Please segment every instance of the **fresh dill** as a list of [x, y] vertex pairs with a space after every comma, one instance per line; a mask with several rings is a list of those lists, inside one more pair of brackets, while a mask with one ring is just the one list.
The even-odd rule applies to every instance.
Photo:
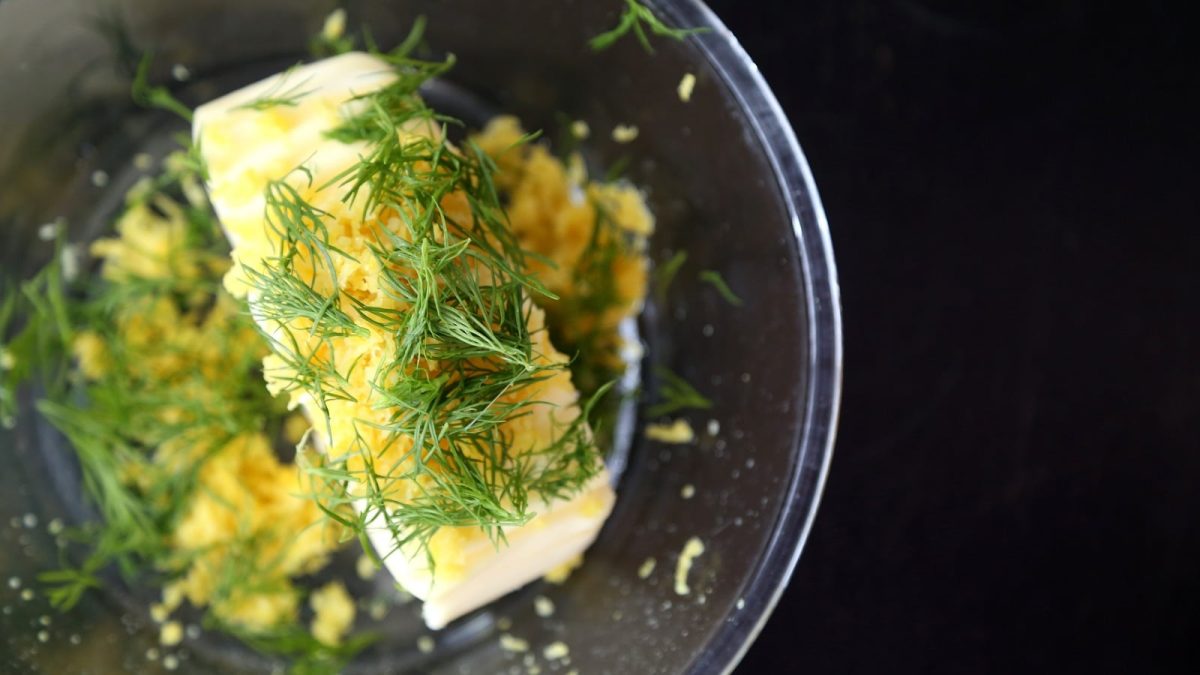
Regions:
[[728, 303], [736, 307], [741, 307], [743, 304], [743, 300], [735, 294], [719, 272], [712, 270], [703, 270], [699, 275], [699, 279], [713, 286], [720, 296]]
[[649, 33], [681, 42], [688, 36], [708, 32], [708, 27], [682, 29], [670, 27], [641, 2], [637, 0], [625, 0], [625, 5], [617, 25], [612, 29], [590, 39], [589, 44], [594, 51], [601, 51], [610, 47], [631, 31], [648, 54], [654, 54], [654, 49], [649, 40]]
[[658, 417], [671, 414], [686, 409], [709, 409], [712, 405], [712, 401], [701, 394], [689, 383], [663, 366], [656, 366], [654, 371], [660, 382], [658, 390], [660, 401], [646, 409], [647, 415], [651, 417]]
[[166, 110], [179, 116], [188, 122], [192, 121], [192, 110], [175, 98], [167, 88], [161, 85], [155, 86], [149, 84], [149, 70], [153, 60], [153, 54], [147, 51], [139, 61], [132, 85], [132, 97], [134, 102], [144, 107]]
[[659, 304], [665, 303], [668, 289], [682, 267], [686, 262], [688, 256], [686, 251], [680, 250], [655, 270], [654, 291], [655, 297]]
[[307, 96], [312, 93], [313, 89], [303, 89], [307, 82], [303, 81], [289, 84], [288, 80], [290, 75], [299, 64], [286, 70], [278, 82], [254, 100], [238, 106], [234, 109], [241, 110], [251, 110], [260, 112], [279, 107], [295, 107]]
[[[302, 478], [298, 467], [282, 467], [272, 456], [269, 434], [280, 427], [285, 405], [261, 385], [261, 359], [268, 351], [247, 311], [221, 290], [221, 276], [228, 265], [228, 248], [203, 195], [181, 199], [200, 178], [195, 156], [180, 152], [166, 160], [167, 172], [145, 182], [128, 195], [126, 210], [117, 223], [118, 237], [97, 242], [91, 250], [106, 261], [99, 275], [69, 280], [61, 269], [65, 234], [60, 231], [51, 262], [30, 280], [6, 290], [0, 302], [0, 354], [6, 355], [0, 398], [5, 419], [16, 419], [17, 388], [40, 376], [42, 387], [36, 407], [76, 451], [84, 489], [100, 518], [65, 531], [60, 568], [39, 574], [51, 605], [66, 612], [88, 592], [108, 584], [109, 570], [115, 569], [128, 584], [177, 584], [194, 566], [203, 566], [211, 585], [205, 608], [205, 622], [233, 633], [246, 642], [290, 657], [295, 672], [334, 672], [370, 638], [358, 635], [336, 648], [302, 637], [279, 642], [279, 634], [306, 635], [300, 623], [284, 620], [268, 631], [239, 625], [225, 615], [256, 596], [303, 595], [290, 579], [297, 571], [284, 565], [299, 527], [265, 528], [202, 476], [213, 462], [246, 461], [262, 472], [265, 463]], [[205, 500], [233, 515], [235, 529], [211, 544], [181, 543], [174, 538], [197, 505]], [[329, 527], [315, 507], [308, 527]]]
[[[258, 289], [251, 310], [268, 325], [273, 351], [286, 365], [273, 375], [304, 394], [325, 416], [326, 437], [332, 440], [331, 456], [308, 469], [325, 487], [315, 498], [326, 512], [361, 535], [369, 527], [386, 527], [405, 554], [428, 553], [427, 542], [443, 527], [477, 527], [499, 543], [503, 528], [528, 522], [534, 497], [552, 499], [577, 492], [603, 466], [585, 419], [556, 430], [555, 441], [545, 448], [515, 447], [507, 424], [543, 405], [530, 390], [566, 367], [539, 354], [531, 324], [532, 301], [556, 298], [527, 270], [527, 258], [507, 222], [493, 160], [469, 140], [452, 147], [439, 128], [462, 123], [428, 108], [418, 93], [422, 84], [453, 67], [453, 55], [437, 62], [412, 58], [425, 24], [420, 20], [398, 48], [378, 55], [391, 65], [396, 78], [383, 88], [353, 98], [359, 111], [325, 134], [334, 141], [364, 144], [359, 160], [314, 190], [334, 189], [365, 224], [378, 223], [367, 245], [389, 306], [372, 305], [344, 292], [334, 270], [341, 255], [323, 232], [330, 215], [277, 188], [266, 191], [269, 234], [280, 249], [267, 264], [252, 264], [251, 285]], [[373, 409], [388, 411], [383, 420], [340, 420], [350, 437], [332, 438], [331, 407], [348, 395], [350, 379], [367, 379]], [[336, 356], [365, 329], [391, 336], [391, 354], [368, 372], [352, 375]], [[460, 200], [462, 212], [445, 208], [446, 200]], [[365, 430], [384, 441], [367, 442]], [[358, 503], [358, 513], [341, 507]], [[399, 220], [399, 229], [382, 225]]]
[[[62, 254], [65, 247], [64, 234], [60, 231], [55, 243], [54, 252], [50, 262], [30, 280], [6, 287], [0, 307], [0, 414], [0, 424], [10, 429], [16, 422], [19, 386], [35, 375], [40, 375], [40, 384], [50, 393], [60, 393], [66, 385], [67, 364], [62, 359], [72, 335], [71, 321], [65, 280], [62, 270]], [[19, 330], [14, 326], [23, 318], [23, 322]]]

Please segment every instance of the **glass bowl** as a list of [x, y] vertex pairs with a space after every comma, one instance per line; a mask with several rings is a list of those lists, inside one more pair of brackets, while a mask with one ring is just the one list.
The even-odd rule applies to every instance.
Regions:
[[[662, 445], [642, 438], [643, 409], [635, 408], [618, 434], [618, 506], [580, 569], [561, 587], [537, 582], [435, 633], [433, 651], [416, 648], [423, 630], [416, 607], [400, 607], [379, 623], [359, 615], [381, 638], [348, 667], [348, 672], [525, 673], [530, 658], [546, 672], [705, 673], [730, 671], [763, 625], [783, 590], [811, 526], [831, 455], [841, 379], [840, 306], [827, 225], [807, 163], [774, 96], [732, 35], [708, 9], [695, 0], [662, 0], [648, 4], [671, 25], [710, 29], [681, 43], [655, 38], [651, 56], [630, 36], [603, 53], [592, 53], [586, 40], [617, 23], [620, 1], [525, 0], [521, 2], [431, 1], [345, 2], [351, 28], [362, 23], [385, 48], [399, 41], [418, 14], [428, 17], [427, 43], [437, 52], [455, 52], [459, 65], [427, 94], [433, 103], [476, 123], [493, 110], [513, 113], [551, 138], [571, 120], [586, 120], [594, 132], [584, 151], [594, 167], [625, 163], [628, 178], [645, 190], [658, 223], [649, 254], [659, 264], [684, 249], [689, 258], [664, 299], [651, 296], [637, 326], [646, 348], [643, 364], [664, 364], [714, 399], [713, 409], [685, 414], [698, 434], [692, 445]], [[193, 105], [296, 63], [334, 4], [241, 0], [199, 0], [179, 4], [132, 0], [107, 4], [8, 0], [0, 4], [0, 262], [10, 281], [32, 274], [52, 252], [36, 233], [44, 222], [65, 222], [72, 240], [90, 240], [108, 228], [127, 188], [141, 175], [134, 155], [164, 156], [182, 123], [167, 114], [139, 109], [129, 98], [129, 73], [144, 49], [156, 53], [154, 78]], [[35, 574], [59, 565], [50, 523], [89, 519], [77, 466], [61, 438], [29, 411], [37, 392], [25, 391], [17, 426], [0, 434], [0, 668], [15, 673], [126, 672], [270, 672], [283, 666], [217, 634], [191, 630], [168, 664], [157, 652], [157, 632], [146, 607], [154, 591], [120, 583], [92, 593], [70, 613], [56, 614], [36, 587]], [[672, 576], [684, 542], [696, 535], [707, 547], [692, 569], [690, 595], [676, 595]], [[498, 622], [533, 645], [530, 655], [513, 654], [498, 645]], [[716, 270], [745, 303], [731, 307], [699, 273]], [[542, 660], [538, 647], [561, 640], [570, 648], [570, 665]], [[631, 144], [614, 143], [608, 132], [617, 124], [635, 124], [641, 132]], [[696, 76], [695, 94], [685, 103], [675, 90], [685, 72]], [[534, 596], [547, 595], [558, 609], [549, 619], [535, 615]], [[643, 400], [653, 400], [659, 382], [643, 367]], [[659, 562], [655, 573], [643, 580], [638, 569], [651, 556]]]

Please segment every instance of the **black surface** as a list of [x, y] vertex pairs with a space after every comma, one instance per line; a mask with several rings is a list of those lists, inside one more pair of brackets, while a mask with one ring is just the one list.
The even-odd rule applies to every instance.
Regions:
[[784, 600], [738, 672], [1156, 672], [1195, 669], [1200, 643], [1200, 479], [1197, 265], [1200, 261], [1197, 117], [1185, 98], [1200, 91], [1194, 67], [1199, 63], [1184, 15], [1157, 3], [1134, 3], [1110, 10], [1084, 2], [964, 3], [712, 0], [711, 4], [740, 38], [775, 88], [812, 164], [830, 219], [844, 293], [846, 384], [840, 436], [822, 510]]

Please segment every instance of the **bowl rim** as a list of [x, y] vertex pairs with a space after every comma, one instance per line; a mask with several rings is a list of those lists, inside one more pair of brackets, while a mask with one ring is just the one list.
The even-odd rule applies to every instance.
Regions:
[[757, 637], [783, 594], [813, 525], [830, 466], [839, 414], [842, 384], [843, 354], [840, 292], [828, 223], [808, 161], [780, 104], [750, 56], [716, 14], [700, 0], [652, 0], [651, 7], [678, 26], [705, 27], [709, 31], [689, 39], [723, 81], [748, 121], [769, 163], [784, 200], [801, 264], [808, 321], [807, 388], [802, 423], [793, 444], [794, 465], [788, 478], [786, 496], [765, 549], [743, 587], [746, 618], [724, 621], [711, 637], [708, 648], [693, 659], [686, 673], [731, 673]]

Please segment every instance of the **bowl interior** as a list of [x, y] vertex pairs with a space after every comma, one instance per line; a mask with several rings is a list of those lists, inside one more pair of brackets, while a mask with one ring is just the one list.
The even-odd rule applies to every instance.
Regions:
[[[539, 647], [561, 640], [570, 647], [570, 666], [584, 673], [724, 670], [755, 630], [787, 574], [800, 534], [780, 527], [786, 515], [804, 518], [815, 506], [820, 480], [799, 481], [800, 470], [820, 471], [827, 451], [827, 434], [813, 448], [801, 443], [809, 417], [812, 290], [803, 259], [807, 253], [795, 230], [795, 217], [820, 218], [813, 194], [789, 194], [746, 106], [746, 82], [733, 80], [702, 45], [730, 46], [723, 28], [683, 44], [658, 39], [650, 56], [631, 38], [598, 55], [585, 42], [615, 23], [620, 3], [544, 0], [507, 3], [442, 0], [435, 2], [346, 2], [351, 27], [364, 23], [383, 48], [399, 42], [417, 14], [428, 17], [427, 42], [433, 53], [454, 52], [458, 61], [443, 90], [429, 95], [468, 119], [485, 109], [514, 113], [553, 142], [571, 120], [586, 120], [593, 133], [583, 147], [593, 168], [625, 164], [625, 176], [644, 189], [658, 223], [649, 254], [658, 264], [684, 250], [688, 259], [663, 298], [651, 295], [638, 326], [644, 345], [642, 399], [656, 400], [655, 366], [665, 366], [715, 401], [712, 410], [683, 413], [698, 434], [692, 445], [667, 445], [646, 441], [636, 423], [615, 511], [581, 567], [565, 585], [534, 584], [436, 634], [437, 649], [426, 655], [415, 646], [423, 631], [416, 606], [402, 606], [374, 625], [382, 639], [353, 664], [352, 672], [503, 672], [526, 658], [499, 648], [497, 620], [511, 620], [510, 632], [530, 641], [543, 668]], [[6, 278], [27, 275], [47, 258], [49, 247], [35, 236], [39, 225], [62, 217], [75, 240], [87, 240], [103, 232], [140, 170], [131, 163], [135, 153], [165, 154], [183, 123], [135, 107], [128, 96], [128, 70], [146, 48], [155, 51], [157, 80], [170, 81], [171, 64], [186, 64], [191, 76], [171, 86], [188, 104], [201, 102], [301, 60], [329, 7], [304, 8], [287, 1], [122, 2], [108, 9], [33, 0], [11, 0], [0, 5], [0, 254]], [[56, 616], [42, 596], [20, 600], [38, 572], [57, 565], [56, 548], [45, 524], [87, 518], [77, 469], [60, 438], [28, 413], [0, 439], [0, 527], [0, 579], [16, 578], [20, 586], [0, 585], [0, 662], [13, 672], [140, 672], [160, 666], [144, 656], [158, 638], [144, 606], [152, 591], [134, 587], [94, 593], [71, 614]], [[179, 672], [252, 672], [275, 665], [228, 640], [203, 633], [184, 642]], [[692, 569], [688, 596], [674, 591], [675, 564], [685, 542], [695, 535], [707, 547]], [[700, 277], [705, 270], [718, 272], [743, 302], [734, 307]], [[668, 19], [704, 17], [691, 2], [662, 7]], [[609, 137], [615, 124], [637, 125], [637, 140], [621, 145]], [[698, 78], [691, 101], [681, 102], [675, 88], [686, 72]], [[541, 593], [558, 608], [550, 619], [536, 616], [531, 598]], [[383, 579], [360, 584], [362, 593], [387, 591]], [[658, 563], [648, 579], [639, 578], [638, 569], [650, 557]], [[772, 550], [787, 569], [763, 570]], [[102, 187], [92, 180], [97, 170], [109, 177]]]

